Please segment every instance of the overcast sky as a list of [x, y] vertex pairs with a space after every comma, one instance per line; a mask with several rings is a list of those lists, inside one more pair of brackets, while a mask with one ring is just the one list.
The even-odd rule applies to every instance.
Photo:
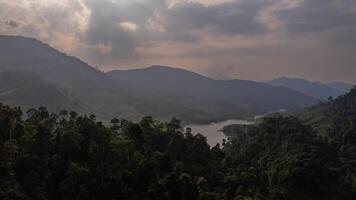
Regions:
[[323, 81], [341, 80], [356, 83], [356, 0], [10, 0], [0, 0], [0, 34], [22, 35], [39, 39], [62, 51], [70, 53], [104, 70], [143, 67], [155, 64], [166, 65], [184, 68], [217, 78], [230, 78], [266, 80], [281, 76], [297, 77]]

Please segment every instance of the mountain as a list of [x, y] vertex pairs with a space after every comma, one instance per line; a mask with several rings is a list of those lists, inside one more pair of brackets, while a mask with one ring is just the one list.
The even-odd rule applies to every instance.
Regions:
[[48, 108], [52, 110], [58, 110], [61, 108], [67, 107], [69, 109], [78, 109], [80, 105], [79, 104], [78, 100], [74, 98], [69, 95], [67, 90], [58, 87], [47, 83], [38, 75], [30, 72], [22, 71], [6, 71], [4, 72], [0, 72], [0, 102], [4, 102], [9, 103], [14, 106], [20, 106], [26, 109], [43, 106]]
[[341, 91], [344, 93], [348, 92], [349, 91], [353, 88], [353, 85], [349, 83], [341, 82], [330, 82], [332, 83], [327, 83], [326, 85], [331, 88]]
[[[35, 79], [41, 80], [41, 85], [49, 85], [66, 90], [70, 96], [80, 104], [73, 108], [82, 113], [97, 113], [100, 118], [110, 118], [116, 116], [139, 116], [140, 114], [136, 109], [128, 104], [129, 100], [127, 98], [132, 97], [129, 93], [130, 87], [109, 78], [102, 72], [97, 70], [78, 59], [61, 52], [35, 39], [15, 36], [0, 36], [0, 73], [5, 73], [12, 72], [13, 75], [20, 72], [32, 75], [26, 78], [37, 76]], [[28, 102], [28, 98], [22, 98], [17, 100], [9, 98], [4, 102], [10, 104], [33, 105]], [[41, 98], [45, 101], [50, 101], [49, 93], [42, 93], [38, 98]], [[60, 106], [55, 106], [59, 109], [72, 109], [72, 106], [63, 104]], [[28, 81], [28, 86], [32, 86], [32, 81]], [[43, 101], [41, 105], [47, 105]], [[38, 84], [35, 80], [33, 84]]]
[[279, 77], [281, 78], [274, 79], [268, 82], [270, 84], [274, 86], [281, 86], [289, 88], [300, 92], [308, 95], [312, 97], [316, 98], [320, 100], [327, 100], [330, 96], [335, 97], [339, 96], [346, 93], [347, 92], [352, 88], [352, 85], [347, 83], [337, 82], [326, 84], [325, 84], [318, 82], [314, 82], [302, 79], [296, 79], [283, 77]]
[[124, 71], [114, 71], [105, 73], [95, 69], [79, 59], [59, 51], [46, 44], [34, 39], [17, 36], [0, 36], [0, 102], [12, 105], [20, 105], [25, 108], [36, 107], [42, 105], [53, 111], [58, 111], [62, 109], [73, 109], [83, 114], [96, 113], [99, 119], [108, 120], [114, 117], [123, 117], [131, 119], [136, 119], [145, 115], [150, 115], [164, 120], [174, 117], [181, 119], [185, 122], [209, 122], [235, 118], [250, 117], [268, 111], [283, 108], [295, 108], [316, 103], [314, 98], [308, 96], [283, 87], [274, 87], [267, 84], [240, 80], [222, 81], [211, 79], [189, 71], [167, 67], [155, 66], [144, 69]]
[[284, 108], [299, 107], [315, 103], [316, 100], [303, 94], [283, 87], [275, 87], [267, 84], [243, 80], [217, 80], [209, 78], [193, 72], [177, 68], [162, 66], [152, 66], [148, 68], [129, 70], [117, 70], [109, 72], [108, 73], [113, 79], [127, 82], [151, 90], [159, 91], [164, 93], [178, 96], [188, 98], [214, 102], [227, 105], [231, 104], [237, 106], [241, 106], [247, 108], [254, 109], [258, 112], [262, 112]]

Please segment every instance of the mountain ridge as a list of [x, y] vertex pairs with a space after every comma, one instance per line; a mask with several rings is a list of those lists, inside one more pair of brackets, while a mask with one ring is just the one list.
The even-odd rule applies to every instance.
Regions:
[[[286, 92], [292, 96], [296, 96], [301, 93], [280, 87], [272, 87], [266, 84], [255, 81], [241, 80], [217, 80], [189, 71], [176, 68], [161, 66], [150, 66], [152, 67], [129, 70], [115, 70], [106, 73], [117, 80], [122, 80], [152, 89], [157, 89], [161, 91], [168, 92], [172, 90], [182, 95], [186, 95], [191, 96], [198, 95], [202, 97], [210, 97], [214, 95], [216, 99], [226, 98], [227, 97], [242, 100], [251, 100], [251, 96], [261, 93], [275, 92], [278, 90]], [[254, 92], [254, 88], [258, 88], [258, 92]], [[187, 74], [190, 76], [182, 76], [182, 74]]]
[[323, 101], [327, 100], [330, 96], [334, 98], [346, 93], [347, 92], [353, 87], [353, 85], [348, 83], [343, 82], [339, 82], [323, 83], [316, 81], [311, 81], [304, 79], [298, 78], [281, 77], [274, 79], [266, 82], [274, 86], [279, 86], [286, 87], [313, 97]]
[[[42, 102], [48, 99], [54, 99], [41, 92], [40, 88], [50, 85], [58, 88], [57, 99], [67, 99], [66, 96], [70, 97], [63, 105], [59, 102], [54, 102], [52, 109], [72, 109], [73, 104], [81, 114], [96, 113], [100, 119], [108, 120], [114, 117], [121, 117], [134, 119], [147, 115], [155, 116], [160, 119], [166, 119], [177, 117], [187, 122], [209, 122], [235, 118], [252, 117], [257, 114], [281, 108], [294, 108], [316, 103], [315, 99], [298, 92], [285, 88], [271, 86], [267, 84], [243, 80], [222, 81], [209, 78], [191, 71], [155, 65], [149, 68], [133, 71], [118, 71], [114, 73], [125, 73], [120, 79], [113, 77], [113, 72], [104, 73], [75, 57], [59, 51], [35, 39], [16, 36], [0, 36], [0, 74], [12, 72], [15, 77], [17, 71], [29, 71], [36, 74], [42, 80], [41, 87], [35, 89], [34, 93], [38, 94], [42, 104], [51, 106], [53, 102]], [[0, 101], [12, 105], [17, 104], [27, 107], [37, 104], [27, 102], [27, 98], [11, 99], [11, 96], [4, 97], [0, 95]], [[32, 81], [37, 82], [33, 76], [32, 80], [28, 82], [30, 86]], [[137, 72], [141, 73], [140, 78], [136, 78]], [[7, 85], [1, 85], [0, 90], [7, 87]], [[23, 95], [27, 94], [25, 90], [20, 90]]]

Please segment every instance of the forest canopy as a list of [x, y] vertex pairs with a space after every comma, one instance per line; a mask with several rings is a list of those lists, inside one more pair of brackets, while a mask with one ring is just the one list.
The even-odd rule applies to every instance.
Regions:
[[0, 199], [23, 200], [69, 199], [210, 199], [221, 199], [256, 200], [269, 199], [273, 200], [294, 199], [356, 199], [356, 88], [345, 95], [320, 106], [322, 115], [327, 118], [328, 128], [322, 133], [295, 117], [274, 116], [263, 119], [261, 123], [213, 147], [209, 147], [205, 137], [189, 129], [183, 130], [178, 119], [173, 119], [169, 122], [160, 122], [151, 117], [144, 117], [138, 123], [122, 119], [112, 119], [110, 124], [106, 125], [96, 119], [95, 115], [82, 116], [73, 111], [63, 111], [57, 114], [49, 112], [46, 108], [30, 109], [25, 113], [19, 108], [13, 108], [0, 103]]

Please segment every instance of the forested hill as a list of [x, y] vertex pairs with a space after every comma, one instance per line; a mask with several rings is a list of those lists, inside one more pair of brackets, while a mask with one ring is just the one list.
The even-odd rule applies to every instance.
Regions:
[[302, 123], [298, 118], [278, 116], [264, 119], [259, 125], [252, 127], [249, 131], [240, 133], [236, 137], [210, 149], [205, 138], [199, 134], [195, 135], [193, 129], [182, 130], [179, 121], [174, 119], [167, 123], [162, 123], [147, 116], [137, 123], [124, 120], [113, 119], [110, 126], [105, 126], [95, 119], [95, 115], [81, 116], [74, 112], [63, 111], [58, 114], [49, 113], [45, 108], [31, 109], [23, 116], [21, 109], [0, 105], [0, 198], [5, 200], [30, 199], [117, 199], [145, 199], [202, 200], [241, 199], [270, 200], [333, 200], [338, 199], [343, 200], [356, 199], [356, 87], [351, 92], [324, 105], [326, 117], [331, 119], [330, 128], [322, 135], [311, 127]]
[[[110, 73], [105, 73], [94, 68], [88, 64], [75, 57], [59, 51], [35, 39], [16, 36], [0, 36], [0, 102], [13, 106], [20, 106], [25, 109], [33, 107], [46, 106], [48, 110], [57, 112], [63, 109], [74, 110], [82, 114], [96, 113], [98, 118], [108, 121], [112, 118], [118, 116], [123, 118], [138, 119], [143, 116], [150, 115], [163, 120], [168, 120], [174, 116], [179, 118], [189, 123], [204, 123], [235, 118], [246, 118], [272, 110], [277, 110], [281, 108], [298, 108], [316, 103], [317, 100], [304, 94], [286, 88], [276, 87], [251, 81], [214, 81], [192, 72], [165, 68], [164, 72], [169, 72], [170, 76], [161, 75], [160, 70], [153, 70], [149, 67], [145, 72], [146, 76], [141, 76], [132, 80], [130, 74], [126, 73], [118, 79]], [[148, 84], [138, 84], [147, 80], [153, 84], [164, 86], [166, 90], [162, 90], [158, 87], [153, 88]], [[179, 81], [171, 77], [180, 77]], [[197, 80], [192, 82], [186, 80]]]
[[188, 97], [191, 99], [204, 99], [204, 101], [216, 102], [218, 104], [233, 105], [237, 106], [242, 105], [251, 109], [272, 111], [270, 110], [277, 110], [281, 108], [285, 108], [302, 107], [306, 105], [311, 105], [315, 103], [317, 99], [307, 95], [285, 87], [274, 87], [268, 84], [247, 80], [216, 80], [187, 70], [166, 66], [160, 66], [156, 65], [147, 68], [128, 70], [116, 70], [106, 73], [114, 79], [128, 82], [135, 85], [138, 85], [149, 90], [154, 90], [180, 97]]

